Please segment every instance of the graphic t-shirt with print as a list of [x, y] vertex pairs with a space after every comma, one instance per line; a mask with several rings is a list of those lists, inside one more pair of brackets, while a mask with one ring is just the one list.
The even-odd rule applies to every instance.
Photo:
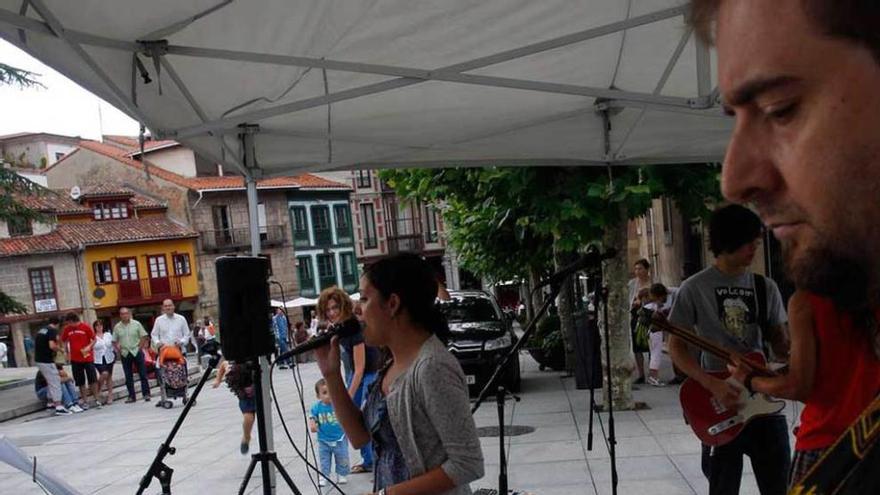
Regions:
[[[735, 276], [728, 276], [712, 266], [694, 275], [683, 283], [678, 292], [668, 320], [674, 325], [695, 329], [698, 334], [729, 350], [742, 353], [762, 350], [763, 337], [758, 320], [758, 306], [753, 273], [749, 272]], [[766, 302], [768, 325], [777, 326], [787, 322], [787, 317], [779, 290], [771, 279], [766, 278]], [[726, 370], [726, 362], [707, 353], [702, 352], [702, 367], [708, 370]]]
[[336, 417], [332, 404], [326, 404], [322, 401], [318, 401], [312, 407], [310, 413], [310, 418], [314, 420], [318, 426], [318, 440], [322, 442], [336, 442], [344, 439], [344, 432]]

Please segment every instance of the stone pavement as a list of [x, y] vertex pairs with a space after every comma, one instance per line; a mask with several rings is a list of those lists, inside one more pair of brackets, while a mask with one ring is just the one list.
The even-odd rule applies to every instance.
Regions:
[[[7, 435], [25, 451], [83, 493], [134, 494], [139, 480], [182, 409], [178, 402], [173, 410], [159, 410], [152, 403], [120, 404], [68, 417], [50, 417], [43, 412], [0, 424], [0, 435]], [[509, 487], [546, 495], [611, 493], [609, 456], [601, 432], [608, 427], [607, 413], [596, 417], [593, 451], [587, 450], [589, 392], [574, 389], [574, 380], [551, 371], [540, 372], [532, 359], [524, 354], [521, 358], [524, 373], [521, 403], [507, 402], [507, 424], [535, 427], [535, 432], [509, 438]], [[643, 386], [634, 394], [651, 409], [615, 413], [620, 494], [707, 494], [708, 486], [700, 471], [700, 445], [683, 421], [675, 387], [656, 388]], [[173, 494], [235, 493], [250, 460], [237, 452], [241, 429], [236, 399], [224, 386], [218, 389], [205, 388], [174, 442], [178, 453], [165, 459], [174, 470]], [[276, 372], [276, 386], [283, 413], [297, 447], [304, 448], [306, 430], [291, 372]], [[303, 493], [315, 493], [304, 466], [287, 439], [275, 413], [274, 436], [278, 456]], [[0, 493], [40, 494], [27, 476], [0, 463]], [[498, 438], [481, 438], [486, 465], [486, 477], [472, 484], [473, 489], [497, 487], [498, 461]], [[306, 409], [315, 401], [313, 385], [319, 375], [314, 363], [302, 365]], [[496, 426], [497, 406], [491, 398], [476, 414], [477, 426]], [[366, 493], [371, 487], [370, 475], [351, 475], [349, 484], [341, 486], [346, 493]], [[747, 461], [742, 494], [758, 493]], [[247, 493], [261, 493], [258, 469]], [[159, 493], [155, 480], [146, 493]], [[353, 464], [360, 458], [353, 450], [350, 456]], [[277, 493], [290, 493], [287, 488], [279, 488]], [[786, 409], [789, 420], [796, 411]]]

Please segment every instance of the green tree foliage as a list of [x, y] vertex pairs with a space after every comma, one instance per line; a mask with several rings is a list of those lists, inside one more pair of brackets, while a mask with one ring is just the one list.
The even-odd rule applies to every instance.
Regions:
[[[39, 194], [42, 188], [38, 185], [18, 175], [13, 171], [0, 167], [0, 216], [0, 220], [7, 221], [12, 218], [28, 220], [37, 220], [42, 217], [39, 213], [26, 207], [16, 199], [22, 195]], [[15, 85], [21, 88], [44, 87], [40, 82], [36, 80], [37, 74], [0, 63], [0, 85]], [[23, 314], [27, 312], [26, 307], [0, 290], [0, 314]]]
[[628, 220], [620, 215], [621, 205], [629, 219], [645, 214], [655, 197], [671, 196], [686, 217], [702, 216], [708, 212], [707, 206], [719, 199], [718, 166], [689, 164], [645, 167], [616, 167], [610, 170], [602, 167], [476, 168], [385, 170], [380, 175], [403, 198], [423, 200], [441, 205], [449, 241], [460, 257], [463, 266], [473, 272], [496, 280], [526, 275], [529, 268], [547, 269], [552, 265], [553, 249], [563, 252], [575, 252], [592, 243], [600, 243], [606, 230]]

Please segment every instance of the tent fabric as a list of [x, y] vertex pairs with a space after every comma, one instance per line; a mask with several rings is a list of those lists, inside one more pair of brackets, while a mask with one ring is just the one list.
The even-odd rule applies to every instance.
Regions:
[[264, 176], [357, 168], [504, 165], [590, 165], [720, 161], [732, 124], [718, 109], [711, 51], [698, 44], [685, 22], [683, 0], [443, 0], [370, 0], [358, 2], [339, 0], [89, 0], [0, 0], [0, 35], [147, 125], [156, 137], [180, 141], [210, 159], [244, 171], [240, 124], [258, 126], [254, 136], [255, 164]]

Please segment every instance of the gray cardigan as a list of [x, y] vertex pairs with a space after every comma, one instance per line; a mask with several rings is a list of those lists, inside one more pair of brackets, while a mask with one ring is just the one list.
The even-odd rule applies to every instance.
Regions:
[[464, 495], [472, 493], [468, 484], [484, 476], [483, 456], [474, 421], [471, 415], [465, 376], [458, 362], [436, 336], [431, 336], [421, 347], [419, 354], [411, 366], [390, 385], [387, 402], [390, 421], [410, 474], [414, 478], [438, 466], [455, 482], [456, 488], [442, 493], [452, 495]]

